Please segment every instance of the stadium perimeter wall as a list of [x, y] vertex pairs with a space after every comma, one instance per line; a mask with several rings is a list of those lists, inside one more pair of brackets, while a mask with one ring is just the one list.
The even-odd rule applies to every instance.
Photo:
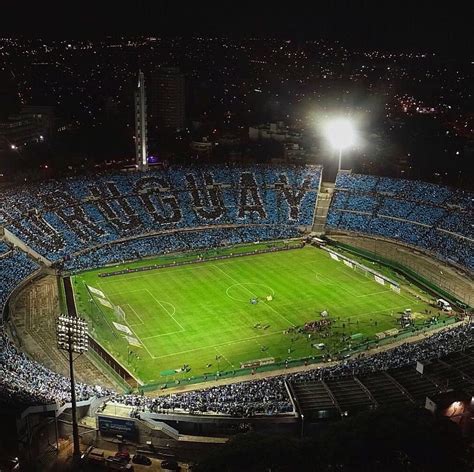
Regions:
[[8, 230], [9, 229], [4, 228], [4, 236], [6, 240], [15, 246], [18, 247], [28, 254], [34, 259], [39, 260], [48, 267], [52, 265], [52, 262], [47, 259], [32, 249], [16, 236]]
[[391, 266], [395, 269], [409, 269], [404, 272], [418, 282], [424, 285], [433, 292], [445, 297], [457, 300], [471, 307], [474, 307], [474, 276], [456, 266], [452, 266], [437, 259], [432, 255], [427, 254], [410, 246], [382, 238], [346, 232], [335, 232], [331, 231], [325, 234], [331, 241], [359, 250], [362, 256], [382, 263]]
[[151, 413], [146, 415], [149, 421], [162, 422], [178, 430], [180, 434], [184, 434], [200, 436], [231, 435], [244, 431], [267, 432], [284, 432], [288, 434], [294, 435], [298, 433], [299, 417], [293, 414], [269, 416], [247, 417], [234, 417], [218, 415], [197, 415], [175, 414], [170, 413], [158, 414]]
[[34, 272], [20, 282], [10, 294], [5, 304], [4, 305], [3, 310], [4, 311], [0, 310], [0, 325], [9, 320], [9, 316], [10, 306], [11, 303], [21, 291], [25, 287], [29, 284], [42, 277], [43, 273], [41, 267]]

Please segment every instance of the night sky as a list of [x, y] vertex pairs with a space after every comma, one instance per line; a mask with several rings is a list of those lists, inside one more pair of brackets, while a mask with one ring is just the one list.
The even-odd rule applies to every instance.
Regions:
[[1, 31], [5, 34], [56, 37], [98, 37], [108, 34], [139, 34], [143, 33], [179, 35], [213, 34], [227, 34], [235, 36], [268, 35], [298, 39], [324, 38], [339, 40], [349, 48], [424, 49], [440, 51], [458, 56], [473, 53], [472, 22], [474, 15], [474, 2], [421, 0], [401, 1], [346, 0], [280, 1], [234, 1], [206, 2], [145, 0], [123, 1], [72, 1], [66, 2], [12, 2], [8, 5], [2, 5]]

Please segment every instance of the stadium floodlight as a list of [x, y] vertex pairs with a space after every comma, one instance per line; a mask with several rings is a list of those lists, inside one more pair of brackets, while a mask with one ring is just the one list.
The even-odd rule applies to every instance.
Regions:
[[67, 351], [69, 356], [69, 362], [71, 385], [72, 422], [73, 430], [73, 460], [77, 462], [80, 457], [79, 433], [78, 429], [76, 405], [76, 398], [74, 374], [73, 362], [74, 362], [73, 354], [81, 355], [88, 350], [88, 329], [87, 322], [81, 318], [76, 316], [60, 314], [56, 321], [57, 347], [61, 350]]
[[345, 118], [339, 118], [331, 121], [325, 126], [325, 134], [332, 147], [339, 151], [339, 156], [338, 171], [342, 170], [341, 169], [342, 151], [354, 145], [356, 140], [356, 134], [352, 122]]

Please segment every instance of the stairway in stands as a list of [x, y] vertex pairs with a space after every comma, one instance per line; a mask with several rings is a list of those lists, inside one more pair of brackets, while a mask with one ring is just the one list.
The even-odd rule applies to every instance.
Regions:
[[331, 182], [322, 182], [319, 193], [318, 195], [314, 221], [312, 231], [319, 235], [324, 235], [327, 216], [332, 197], [335, 189], [335, 184]]

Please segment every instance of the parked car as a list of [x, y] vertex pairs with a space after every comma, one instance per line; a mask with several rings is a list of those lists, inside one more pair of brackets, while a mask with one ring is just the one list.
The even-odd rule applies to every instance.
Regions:
[[132, 462], [137, 464], [146, 465], [151, 465], [152, 462], [151, 459], [146, 456], [142, 454], [135, 454], [132, 459]]
[[85, 457], [88, 463], [95, 464], [103, 464], [105, 460], [104, 451], [100, 449], [94, 448], [90, 448], [86, 454]]
[[105, 466], [106, 470], [113, 470], [130, 472], [134, 472], [134, 466], [131, 464], [122, 462], [116, 458], [115, 458], [111, 456], [111, 457], [105, 460]]
[[124, 449], [119, 451], [115, 454], [115, 458], [119, 459], [124, 462], [128, 463], [130, 460], [130, 454], [128, 450], [126, 449]]
[[165, 460], [161, 462], [161, 466], [162, 470], [167, 471], [179, 472], [180, 471], [180, 467], [176, 461], [171, 459], [169, 460]]

